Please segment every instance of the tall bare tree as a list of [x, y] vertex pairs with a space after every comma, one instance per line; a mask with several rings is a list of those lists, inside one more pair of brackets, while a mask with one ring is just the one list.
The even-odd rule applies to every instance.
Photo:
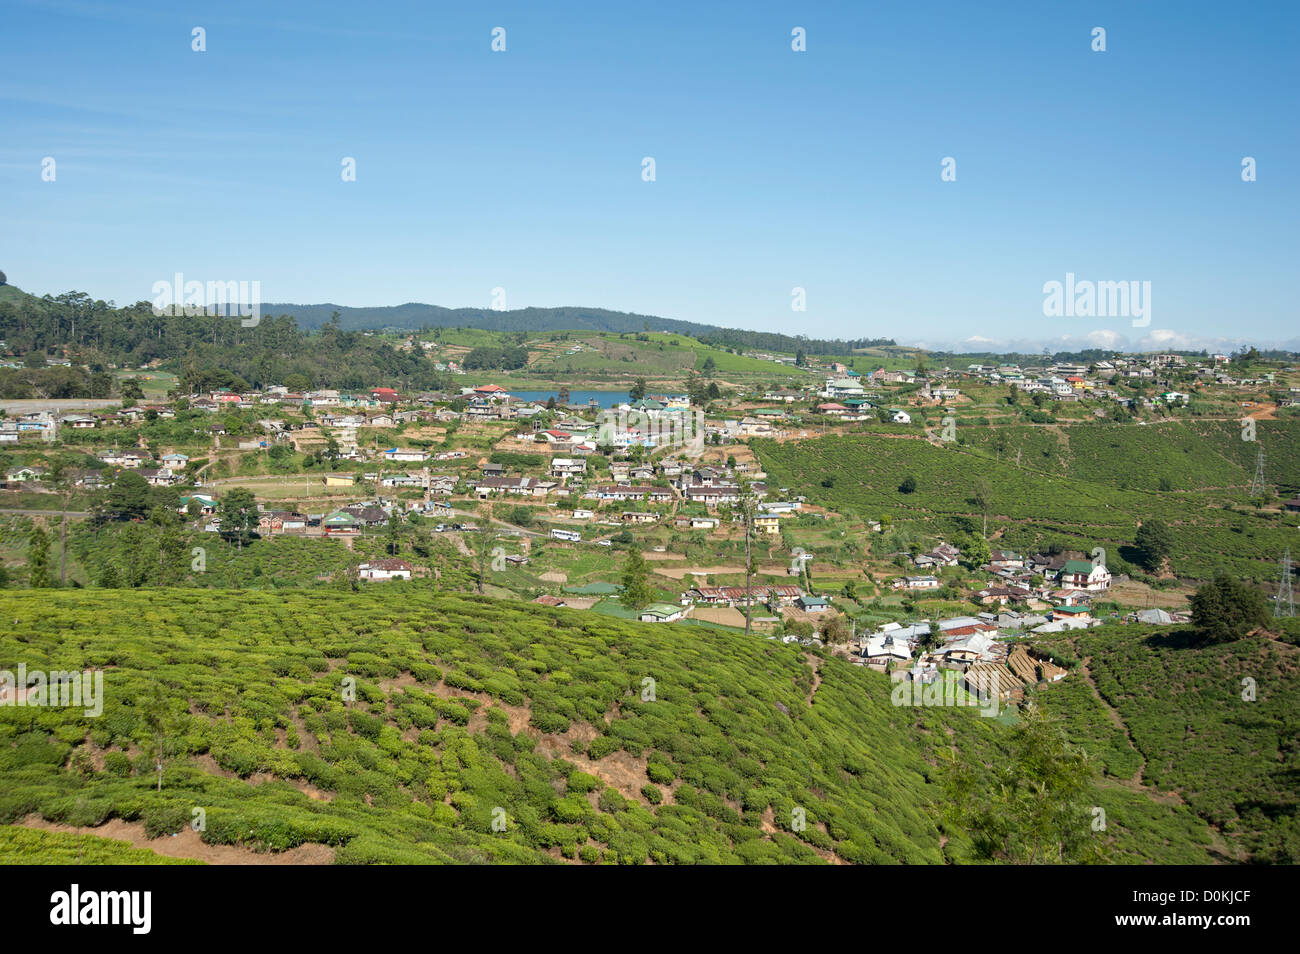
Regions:
[[738, 508], [741, 514], [744, 530], [746, 575], [745, 582], [746, 614], [746, 635], [751, 634], [752, 618], [752, 583], [754, 567], [752, 551], [752, 545], [756, 499], [750, 482], [742, 478], [739, 483]]

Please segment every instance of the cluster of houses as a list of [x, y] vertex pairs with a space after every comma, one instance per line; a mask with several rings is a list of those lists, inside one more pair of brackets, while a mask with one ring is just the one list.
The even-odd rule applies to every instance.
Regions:
[[1046, 655], [1038, 654], [1021, 639], [1029, 629], [1032, 620], [1017, 614], [979, 614], [909, 624], [891, 623], [854, 640], [854, 662], [891, 675], [896, 679], [927, 685], [937, 682], [945, 670], [957, 673], [968, 691], [1018, 702], [1026, 687], [1041, 682], [1057, 682], [1067, 674]]
[[[1053, 618], [1041, 622], [1063, 628], [1075, 628], [1067, 624], [1087, 625], [1092, 621], [1091, 602], [1108, 591], [1112, 583], [1112, 575], [1103, 562], [1084, 559], [1081, 555], [1068, 553], [1022, 555], [1010, 550], [991, 550], [989, 562], [980, 567], [992, 577], [987, 585], [970, 596], [985, 606], [1020, 606], [1031, 611], [1049, 611]], [[918, 567], [938, 569], [957, 565], [962, 552], [956, 547], [942, 542], [931, 550], [913, 557], [913, 561]], [[893, 581], [892, 588], [911, 591], [937, 590], [942, 587], [942, 580], [936, 575], [907, 575]]]
[[[799, 389], [768, 389], [761, 394], [762, 400], [778, 404], [776, 409], [752, 411], [753, 418], [769, 426], [791, 417], [790, 404], [810, 405], [815, 415], [842, 422], [878, 420], [882, 411], [893, 423], [910, 424], [913, 417], [907, 410], [891, 406], [889, 395], [877, 389], [887, 385], [912, 386], [911, 402], [921, 405], [949, 405], [961, 398], [960, 382], [964, 380], [1016, 386], [1018, 390], [1031, 398], [1038, 393], [1055, 402], [1110, 399], [1129, 409], [1184, 406], [1191, 402], [1192, 392], [1167, 387], [1177, 380], [1190, 380], [1194, 389], [1210, 385], [1270, 388], [1276, 383], [1273, 372], [1256, 379], [1237, 379], [1228, 372], [1229, 356], [1218, 354], [1199, 360], [1169, 353], [1110, 358], [1090, 364], [1055, 362], [1037, 366], [970, 364], [964, 371], [950, 368], [922, 371], [878, 368], [866, 375], [836, 362], [829, 365], [824, 383]], [[1129, 398], [1114, 389], [1118, 383], [1148, 383], [1169, 388], [1151, 397]], [[1279, 391], [1279, 404], [1285, 408], [1300, 403], [1300, 386]]]

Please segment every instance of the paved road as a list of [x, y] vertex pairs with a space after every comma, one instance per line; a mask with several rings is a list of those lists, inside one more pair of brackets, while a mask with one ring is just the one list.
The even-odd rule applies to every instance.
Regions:
[[[0, 508], [0, 514], [36, 515], [57, 516], [62, 516], [64, 511], [58, 510], [23, 509], [5, 508]], [[67, 511], [67, 517], [90, 517], [90, 512], [72, 511]]]

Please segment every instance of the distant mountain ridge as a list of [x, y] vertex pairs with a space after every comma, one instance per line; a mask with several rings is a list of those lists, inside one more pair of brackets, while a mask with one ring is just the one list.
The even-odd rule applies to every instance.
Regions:
[[538, 307], [501, 311], [479, 308], [448, 308], [420, 303], [378, 307], [348, 307], [329, 303], [312, 305], [268, 302], [260, 307], [263, 315], [293, 317], [298, 327], [309, 330], [327, 325], [336, 310], [339, 314], [339, 328], [344, 331], [393, 329], [416, 330], [426, 327], [467, 327], [496, 332], [585, 331], [615, 333], [662, 332], [680, 334], [723, 347], [820, 354], [846, 353], [854, 348], [896, 344], [892, 338], [841, 340], [808, 339], [779, 333], [746, 330], [649, 315], [578, 306]]
[[263, 314], [293, 316], [300, 328], [316, 329], [329, 322], [334, 311], [339, 312], [341, 329], [350, 330], [394, 328], [415, 330], [424, 327], [470, 327], [497, 332], [583, 330], [617, 333], [650, 331], [675, 333], [693, 336], [714, 334], [728, 330], [717, 326], [655, 316], [578, 306], [538, 307], [500, 311], [481, 308], [452, 308], [411, 302], [395, 306], [353, 307], [331, 304], [266, 303], [261, 306]]

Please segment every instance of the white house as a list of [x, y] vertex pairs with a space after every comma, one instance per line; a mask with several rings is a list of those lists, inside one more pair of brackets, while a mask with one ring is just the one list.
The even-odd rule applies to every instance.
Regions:
[[398, 462], [422, 462], [426, 459], [426, 455], [424, 451], [417, 449], [403, 449], [394, 447], [383, 451], [383, 456], [385, 460]]
[[384, 559], [361, 564], [358, 569], [359, 577], [366, 580], [377, 580], [410, 579], [412, 575], [412, 566], [405, 561], [397, 559]]

